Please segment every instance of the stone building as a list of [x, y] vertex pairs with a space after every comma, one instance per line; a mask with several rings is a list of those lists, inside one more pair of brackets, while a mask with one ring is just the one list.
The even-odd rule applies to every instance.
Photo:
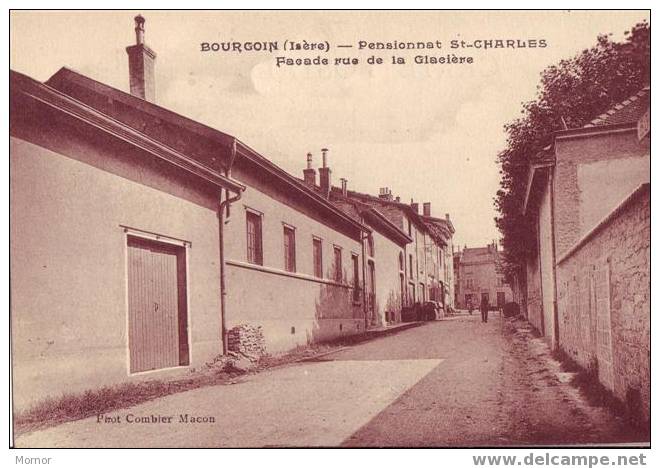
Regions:
[[505, 280], [499, 269], [500, 259], [500, 254], [497, 243], [494, 241], [485, 247], [467, 248], [455, 252], [453, 265], [455, 270], [456, 279], [455, 286], [455, 300], [458, 308], [465, 309], [478, 308], [483, 298], [487, 300], [490, 306], [500, 308], [513, 299], [511, 289]]
[[536, 222], [537, 254], [527, 262], [527, 315], [530, 322], [556, 347], [561, 348], [583, 367], [597, 370], [601, 382], [643, 419], [649, 415], [650, 285], [650, 209], [649, 205], [650, 157], [650, 88], [645, 88], [583, 127], [554, 133], [552, 144], [538, 154], [530, 168], [524, 212]]

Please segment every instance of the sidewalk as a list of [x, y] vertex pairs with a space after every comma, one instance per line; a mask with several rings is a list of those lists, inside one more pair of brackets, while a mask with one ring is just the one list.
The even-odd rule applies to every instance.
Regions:
[[388, 334], [402, 331], [407, 329], [412, 328], [422, 325], [427, 322], [419, 321], [413, 322], [398, 323], [380, 327], [369, 329], [364, 334], [371, 338], [375, 337], [388, 335]]

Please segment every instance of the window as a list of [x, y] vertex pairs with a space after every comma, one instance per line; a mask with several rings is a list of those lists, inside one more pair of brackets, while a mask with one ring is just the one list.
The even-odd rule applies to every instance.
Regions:
[[399, 255], [398, 264], [399, 262], [399, 269], [400, 271], [404, 271], [405, 269], [405, 264], [403, 252], [400, 252]]
[[353, 279], [353, 302], [360, 302], [360, 286], [359, 263], [359, 256], [356, 254], [352, 254]]
[[313, 249], [314, 275], [319, 278], [323, 278], [322, 248], [322, 240], [319, 238], [313, 238]]
[[506, 301], [506, 297], [504, 292], [497, 292], [497, 307], [500, 308], [504, 307]]
[[412, 279], [414, 277], [413, 272], [413, 258], [412, 254], [409, 254], [409, 277]]
[[285, 270], [289, 272], [295, 272], [296, 270], [295, 240], [295, 229], [288, 226], [284, 226], [284, 262]]
[[466, 278], [466, 289], [470, 290], [474, 288], [474, 282], [472, 278], [468, 278], [467, 280]]
[[336, 282], [341, 282], [343, 277], [342, 255], [342, 251], [341, 247], [335, 246], [334, 249], [334, 261], [333, 265], [334, 273], [333, 277]]
[[373, 235], [370, 234], [367, 239], [367, 252], [369, 257], [374, 257], [374, 240]]
[[252, 212], [246, 212], [247, 236], [247, 258], [248, 262], [259, 265], [263, 265], [262, 233], [262, 219], [260, 215]]
[[410, 305], [414, 304], [416, 299], [415, 296], [415, 288], [414, 283], [409, 283], [408, 298], [407, 297], [409, 306]]

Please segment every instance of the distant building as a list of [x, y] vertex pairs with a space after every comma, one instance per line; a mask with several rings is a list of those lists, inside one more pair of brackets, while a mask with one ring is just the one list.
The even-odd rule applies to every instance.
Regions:
[[497, 243], [495, 241], [485, 247], [465, 248], [454, 253], [454, 267], [456, 279], [455, 290], [455, 300], [459, 309], [477, 308], [484, 297], [491, 307], [502, 307], [513, 299], [510, 286], [505, 281], [504, 276], [499, 270], [500, 254]]
[[366, 327], [374, 327], [399, 322], [401, 318], [401, 308], [418, 302], [433, 301], [439, 303], [444, 311], [453, 306], [453, 273], [450, 260], [454, 227], [447, 213], [443, 219], [431, 216], [431, 203], [423, 203], [423, 212], [419, 212], [419, 204], [412, 201], [409, 205], [394, 198], [388, 188], [381, 188], [379, 195], [375, 196], [348, 190], [346, 179], [341, 179], [341, 187], [332, 185], [330, 177], [331, 173], [327, 158], [327, 150], [322, 150], [323, 162], [319, 170], [319, 184], [316, 183], [316, 171], [312, 166], [312, 155], [308, 153], [308, 164], [303, 173], [305, 183], [326, 198], [350, 217], [369, 227], [371, 231], [365, 238], [365, 301]]

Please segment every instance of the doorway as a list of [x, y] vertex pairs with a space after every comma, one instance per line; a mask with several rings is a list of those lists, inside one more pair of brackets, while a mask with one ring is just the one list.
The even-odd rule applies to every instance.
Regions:
[[129, 323], [128, 337], [131, 373], [188, 365], [189, 359], [187, 312], [186, 269], [185, 248], [183, 247], [132, 236], [127, 236], [128, 311]]

